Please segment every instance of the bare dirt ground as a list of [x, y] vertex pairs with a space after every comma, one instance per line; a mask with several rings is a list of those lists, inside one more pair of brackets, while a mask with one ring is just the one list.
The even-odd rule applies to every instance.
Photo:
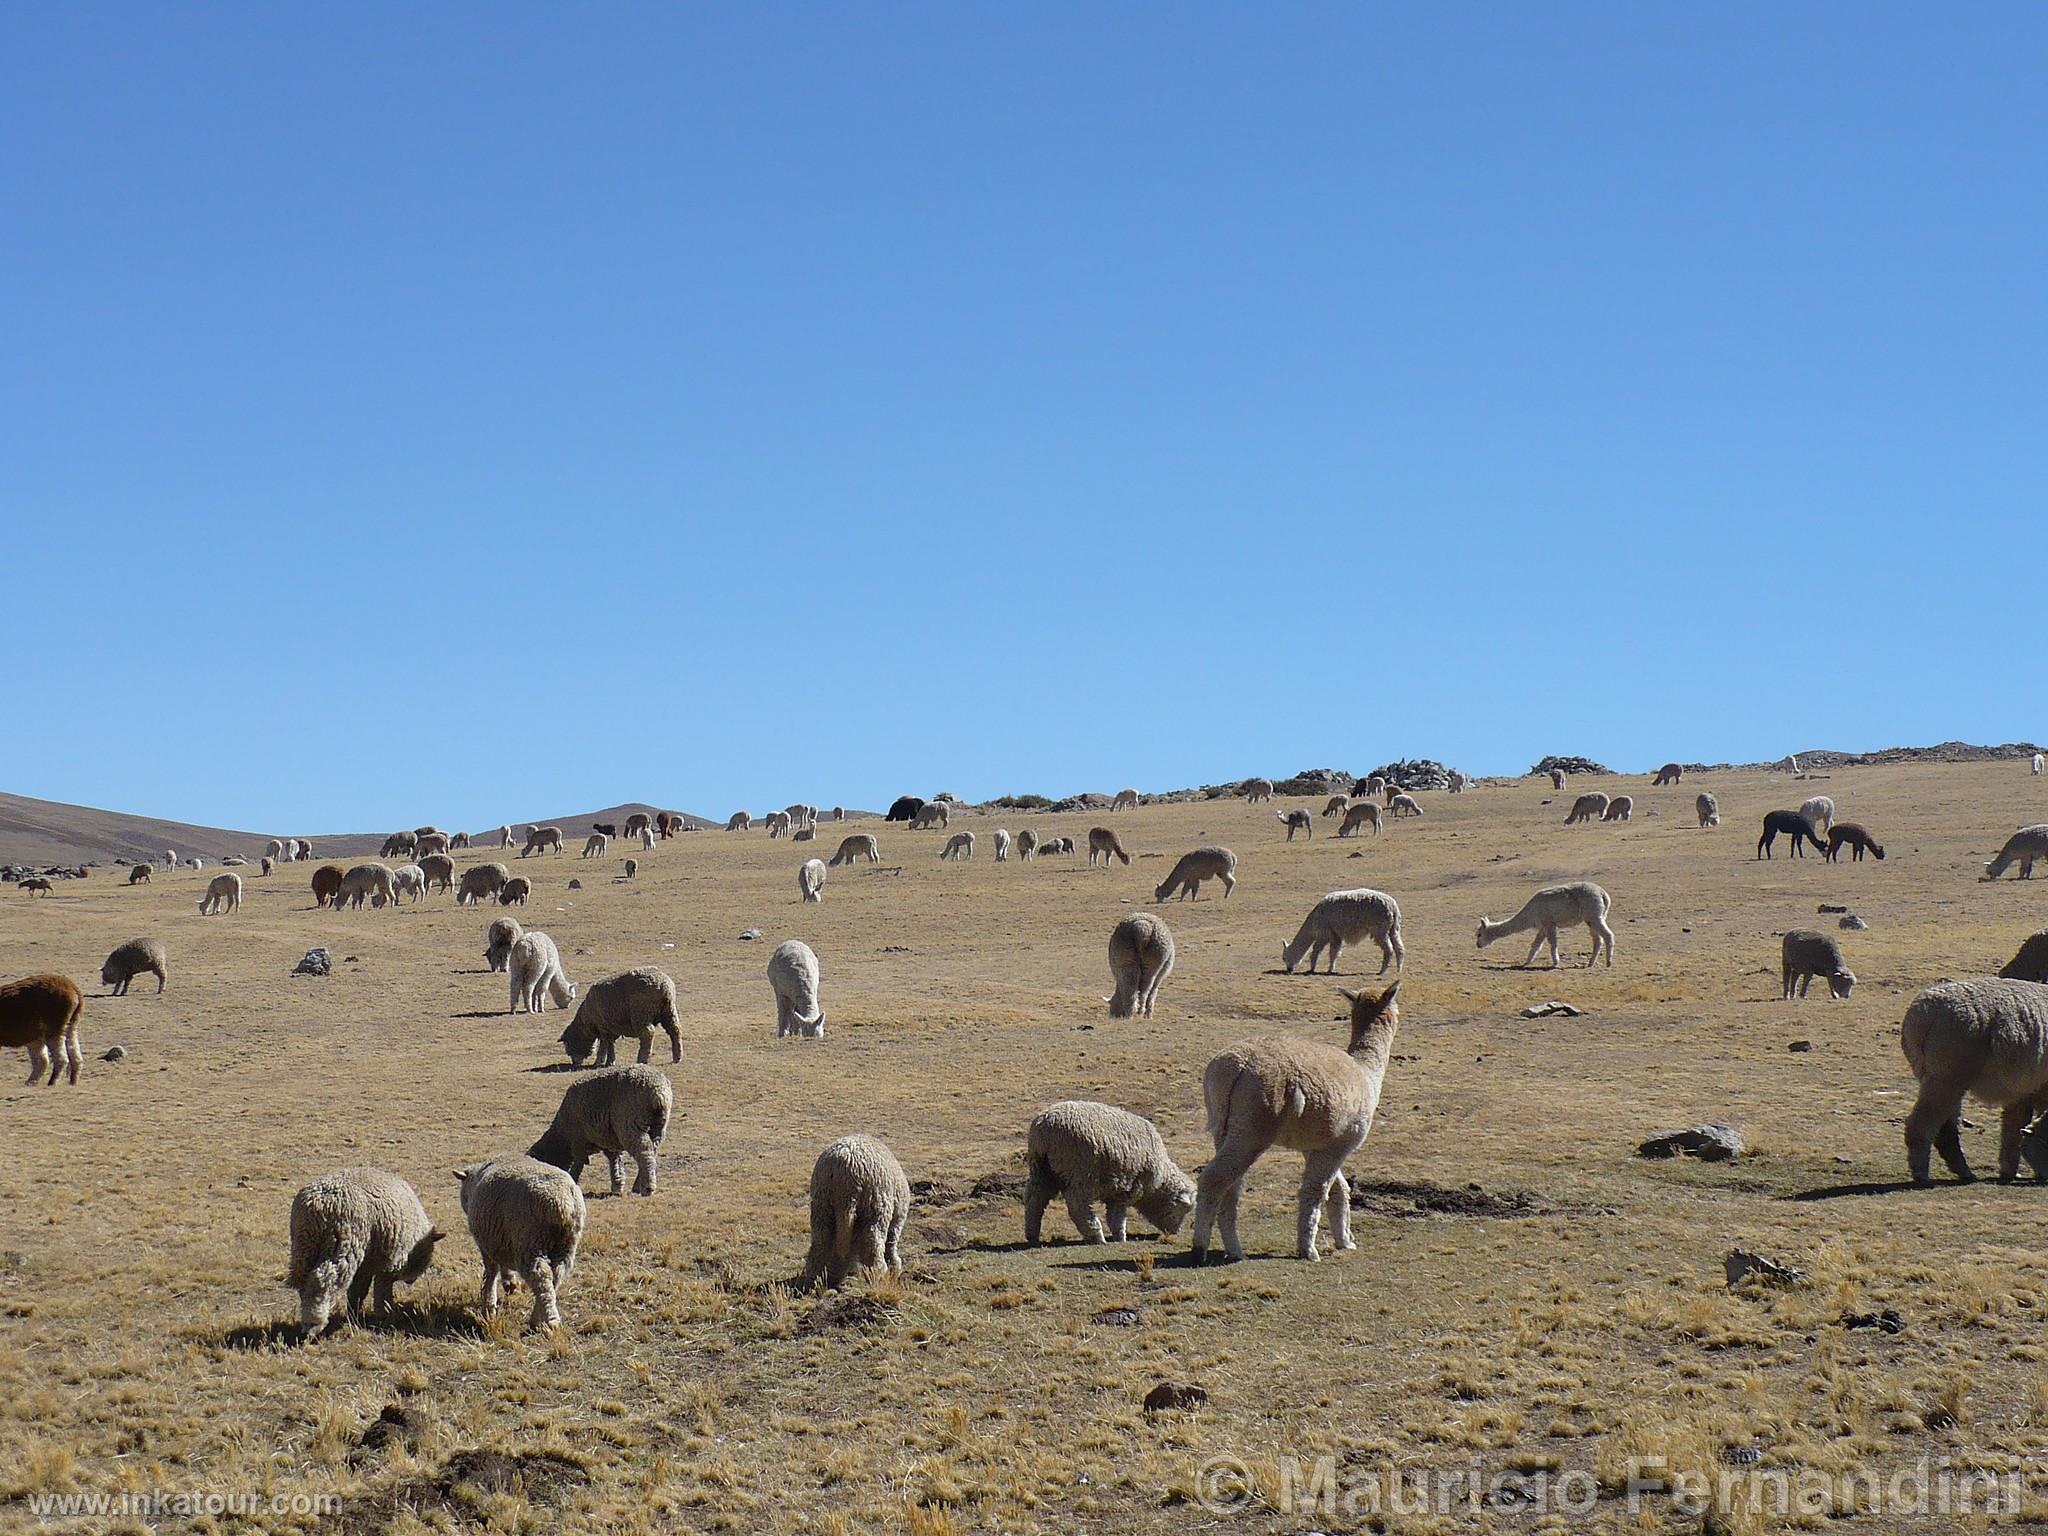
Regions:
[[[314, 911], [302, 866], [255, 878], [239, 916], [197, 916], [207, 869], [125, 889], [114, 872], [0, 901], [0, 972], [65, 971], [87, 988], [86, 1073], [70, 1088], [0, 1089], [0, 1526], [36, 1528], [30, 1496], [81, 1491], [338, 1495], [339, 1512], [222, 1514], [200, 1528], [821, 1531], [1766, 1530], [1831, 1522], [1743, 1510], [1706, 1519], [1667, 1492], [1624, 1498], [1630, 1458], [1662, 1457], [1673, 1472], [1881, 1473], [1921, 1462], [2020, 1475], [2022, 1525], [2048, 1518], [2048, 1196], [2035, 1184], [1903, 1189], [1901, 1012], [1922, 985], [1995, 971], [2048, 916], [2048, 883], [1979, 883], [1982, 862], [2018, 824], [2048, 819], [2048, 788], [2018, 763], [1841, 769], [1822, 781], [1732, 772], [1653, 791], [1646, 777], [1482, 786], [1359, 841], [1286, 841], [1271, 809], [1223, 801], [999, 823], [1075, 835], [1111, 823], [1140, 857], [1104, 872], [1079, 859], [995, 865], [988, 816], [972, 863], [940, 864], [941, 835], [879, 825], [884, 865], [832, 871], [823, 906], [798, 904], [796, 865], [835, 846], [702, 831], [664, 844], [618, 885], [622, 857], [527, 859], [536, 895], [518, 917], [553, 934], [578, 982], [653, 962], [680, 983], [685, 1046], [657, 1198], [595, 1199], [556, 1338], [522, 1335], [522, 1299], [486, 1326], [472, 1314], [480, 1274], [450, 1170], [538, 1135], [565, 1085], [557, 1014], [507, 1017], [505, 978], [484, 972], [481, 914], [440, 895], [398, 911]], [[1337, 979], [1277, 974], [1279, 947], [1321, 893], [1366, 884], [1398, 896], [1408, 951], [1400, 1033], [1373, 1137], [1351, 1164], [1360, 1248], [1309, 1266], [1291, 1259], [1298, 1157], [1273, 1153], [1246, 1186], [1246, 1263], [1193, 1271], [1182, 1239], [1083, 1247], [1055, 1205], [1045, 1248], [1021, 1248], [1021, 1144], [1031, 1114], [1059, 1097], [1102, 1097], [1154, 1117], [1185, 1168], [1204, 1161], [1200, 1072], [1213, 1051], [1244, 1034], [1290, 1029], [1341, 1041], [1339, 986], [1373, 973], [1378, 953], [1346, 953]], [[392, 1323], [349, 1327], [308, 1348], [286, 1342], [286, 1216], [294, 1189], [322, 1171], [363, 1161], [411, 1179], [452, 1238]], [[904, 1273], [821, 1299], [790, 1293], [806, 1244], [808, 1170], [820, 1147], [851, 1129], [883, 1136], [918, 1188]], [[1109, 1021], [1106, 937], [1185, 849], [1213, 842], [1237, 851], [1238, 893], [1165, 906], [1180, 953], [1153, 1020]], [[1614, 895], [1614, 969], [1519, 970], [1526, 938], [1475, 950], [1474, 924], [1565, 878], [1596, 878]], [[1514, 1474], [1486, 1507], [1298, 1509], [1289, 1468], [1323, 1458], [1344, 1490], [1394, 1471]], [[1753, 860], [1760, 815], [1821, 791], [1885, 842], [1887, 861]], [[1871, 924], [1841, 937], [1860, 982], [1850, 1001], [1779, 1002], [1778, 934], [1842, 902]], [[829, 1037], [778, 1043], [763, 969], [774, 942], [794, 935], [822, 957]], [[1751, 1155], [1716, 1166], [1635, 1158], [1643, 1136], [1718, 1115], [1741, 1126]], [[104, 954], [139, 933], [171, 946], [170, 990], [103, 997]], [[1805, 1269], [1794, 1287], [1730, 1290], [1721, 1261], [1738, 1244]], [[1632, 823], [1565, 828], [1568, 797], [1590, 787], [1635, 795]], [[1857, 1531], [1969, 1529], [1870, 1503]], [[1194, 1408], [1148, 1414], [1141, 1400], [1163, 1380], [1206, 1389]], [[1207, 1508], [1235, 1475], [1201, 1471], [1215, 1457], [1241, 1462], [1252, 1495], [1227, 1513]], [[1965, 1149], [1990, 1173], [1997, 1114], [1972, 1108]], [[1591, 1507], [1562, 1513], [1537, 1486], [1570, 1473]], [[336, 955], [330, 979], [288, 974], [313, 944]], [[1555, 998], [1585, 1015], [1527, 1021], [1517, 1010]], [[1695, 826], [1698, 789], [1720, 797], [1723, 827]], [[1902, 1331], [1845, 1327], [1843, 1316], [1889, 1310]]]

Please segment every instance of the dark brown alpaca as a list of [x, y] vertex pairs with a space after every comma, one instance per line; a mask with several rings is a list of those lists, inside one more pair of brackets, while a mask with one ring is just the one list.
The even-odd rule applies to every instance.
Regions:
[[1830, 862], [1836, 862], [1844, 844], [1853, 847], [1853, 861], [1861, 862], [1867, 849], [1879, 862], [1885, 859], [1885, 850], [1860, 825], [1852, 823], [1834, 823], [1829, 832], [1825, 857]]

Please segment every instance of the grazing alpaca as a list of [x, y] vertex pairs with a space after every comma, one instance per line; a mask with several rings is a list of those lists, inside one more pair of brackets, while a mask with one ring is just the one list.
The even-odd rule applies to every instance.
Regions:
[[1833, 823], [1836, 809], [1833, 800], [1826, 796], [1815, 796], [1804, 801], [1799, 809], [1801, 813], [1819, 831], [1825, 833]]
[[1388, 797], [1388, 804], [1391, 814], [1397, 817], [1404, 816], [1422, 817], [1424, 813], [1422, 808], [1414, 798], [1405, 792], [1395, 792]]
[[1607, 920], [1611, 902], [1607, 892], [1595, 883], [1581, 881], [1545, 888], [1536, 892], [1514, 917], [1498, 923], [1482, 916], [1477, 928], [1477, 947], [1483, 949], [1495, 940], [1532, 929], [1537, 935], [1522, 966], [1528, 967], [1545, 944], [1549, 947], [1553, 969], [1560, 964], [1559, 928], [1586, 925], [1594, 940], [1587, 964], [1589, 968], [1598, 960], [1604, 944], [1607, 966], [1613, 967], [1613, 934]]
[[1166, 878], [1155, 890], [1155, 900], [1162, 902], [1168, 899], [1169, 893], [1178, 892], [1179, 899], [1199, 898], [1199, 886], [1205, 879], [1218, 878], [1223, 881], [1226, 900], [1234, 889], [1237, 862], [1233, 851], [1220, 847], [1204, 847], [1183, 855]]
[[1175, 963], [1175, 944], [1170, 930], [1161, 918], [1145, 913], [1136, 913], [1122, 919], [1114, 928], [1108, 946], [1114, 993], [1105, 999], [1112, 1018], [1152, 1017], [1157, 993]]
[[1333, 975], [1336, 961], [1346, 943], [1358, 943], [1370, 937], [1382, 951], [1383, 961], [1378, 974], [1383, 975], [1390, 965], [1405, 966], [1405, 952], [1399, 929], [1400, 913], [1393, 897], [1368, 887], [1330, 893], [1319, 901], [1304, 920], [1293, 939], [1283, 946], [1282, 961], [1289, 974], [1306, 953], [1311, 975], [1324, 948], [1330, 950], [1329, 971]]
[[1351, 805], [1346, 812], [1336, 835], [1342, 839], [1354, 836], [1359, 826], [1370, 824], [1376, 836], [1380, 834], [1382, 823], [1380, 807], [1368, 800], [1361, 800]]
[[1781, 995], [1784, 1000], [1793, 999], [1796, 987], [1798, 997], [1805, 998], [1812, 979], [1819, 977], [1826, 981], [1831, 1000], [1850, 997], [1856, 978], [1844, 960], [1839, 944], [1832, 936], [1809, 930], [1794, 929], [1784, 934], [1781, 946]]
[[1836, 862], [1840, 851], [1845, 844], [1853, 847], [1853, 861], [1861, 862], [1867, 850], [1879, 861], [1885, 860], [1885, 851], [1860, 824], [1838, 822], [1829, 828], [1825, 856], [1828, 862]]
[[1701, 828], [1717, 827], [1720, 823], [1718, 804], [1714, 796], [1708, 793], [1702, 793], [1697, 796], [1696, 807]]
[[1577, 798], [1566, 820], [1566, 825], [1592, 822], [1604, 818], [1609, 806], [1609, 799], [1604, 793], [1590, 792]]
[[1658, 771], [1654, 779], [1653, 787], [1660, 787], [1667, 784], [1675, 784], [1681, 782], [1683, 771], [1682, 766], [1675, 761], [1666, 763]]
[[1825, 846], [1811, 822], [1800, 811], [1780, 810], [1766, 813], [1757, 851], [1757, 858], [1770, 858], [1776, 837], [1781, 834], [1790, 835], [1793, 854], [1802, 856], [1802, 841], [1811, 843], [1825, 857]]
[[2020, 863], [2020, 879], [2031, 879], [2033, 866], [2037, 859], [2048, 858], [2048, 824], [2036, 824], [2019, 829], [2007, 840], [1994, 860], [1988, 865], [1984, 879], [1996, 880], [2015, 862]]
[[1633, 804], [1632, 797], [1625, 795], [1613, 797], [1600, 819], [1606, 822], [1627, 822], [1631, 819]]
[[1398, 1022], [1398, 980], [1380, 993], [1344, 991], [1351, 1004], [1349, 1041], [1345, 1049], [1302, 1037], [1280, 1036], [1241, 1042], [1213, 1058], [1204, 1073], [1204, 1097], [1215, 1154], [1199, 1173], [1191, 1255], [1198, 1266], [1206, 1261], [1211, 1226], [1219, 1223], [1226, 1257], [1243, 1258], [1236, 1217], [1243, 1180], [1257, 1159], [1276, 1144], [1304, 1154], [1304, 1172], [1299, 1188], [1297, 1257], [1317, 1261], [1317, 1230], [1326, 1207], [1334, 1248], [1354, 1248], [1349, 1228], [1349, 1188], [1342, 1165], [1368, 1138]]
[[1090, 829], [1088, 834], [1089, 864], [1093, 867], [1099, 858], [1106, 867], [1113, 858], [1128, 866], [1131, 862], [1131, 857], [1124, 849], [1114, 831], [1104, 827]]
[[1306, 810], [1296, 809], [1284, 812], [1275, 812], [1276, 818], [1281, 820], [1286, 828], [1288, 842], [1292, 841], [1297, 830], [1303, 831], [1312, 841], [1312, 818]]
[[1245, 781], [1240, 787], [1240, 791], [1246, 799], [1249, 805], [1271, 800], [1275, 788], [1270, 781], [1263, 778], [1253, 778]]
[[1330, 796], [1321, 814], [1326, 818], [1335, 816], [1340, 817], [1350, 809], [1351, 799], [1348, 794], [1335, 794]]
[[1139, 803], [1139, 792], [1134, 788], [1127, 788], [1117, 792], [1109, 809], [1113, 812], [1129, 808], [1136, 808]]

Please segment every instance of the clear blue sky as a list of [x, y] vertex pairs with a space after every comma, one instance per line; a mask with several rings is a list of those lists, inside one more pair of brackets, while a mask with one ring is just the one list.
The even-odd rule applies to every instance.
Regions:
[[945, 5], [911, 6], [15, 5], [0, 46], [0, 493], [6, 501], [9, 752], [2, 789], [261, 830], [481, 824], [638, 797], [692, 809], [1165, 786], [1425, 754], [1485, 772], [1579, 751], [1628, 767], [1941, 740], [2038, 737], [2048, 436], [2048, 9], [2037, 5]]

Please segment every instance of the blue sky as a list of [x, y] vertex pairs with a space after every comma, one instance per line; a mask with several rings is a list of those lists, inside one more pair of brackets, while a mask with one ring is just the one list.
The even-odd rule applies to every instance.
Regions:
[[1629, 767], [1942, 740], [2037, 738], [2048, 332], [2048, 9], [2027, 5], [908, 6], [73, 6], [14, 7], [0, 79], [0, 423], [16, 732], [4, 789], [251, 829], [478, 825], [639, 797], [710, 814], [802, 800], [875, 806], [893, 795], [1160, 787], [1422, 754], [1488, 773], [1575, 751]]

